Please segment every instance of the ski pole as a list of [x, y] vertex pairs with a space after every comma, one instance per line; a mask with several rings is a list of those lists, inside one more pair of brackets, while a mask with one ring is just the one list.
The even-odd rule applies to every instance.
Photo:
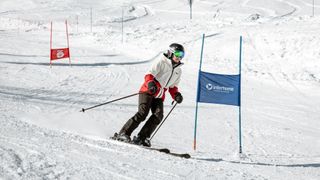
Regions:
[[166, 120], [171, 113], [178, 103], [176, 102], [167, 115], [158, 127], [149, 140], [151, 141], [151, 140], [160, 128], [162, 125]]
[[81, 112], [84, 112], [90, 109], [91, 109], [104, 105], [117, 101], [131, 97], [137, 95], [141, 93], [139, 92], [140, 93], [136, 93], [126, 96], [116, 99], [110, 101], [100, 104], [90, 107], [86, 108], [81, 108], [83, 109], [79, 111]]

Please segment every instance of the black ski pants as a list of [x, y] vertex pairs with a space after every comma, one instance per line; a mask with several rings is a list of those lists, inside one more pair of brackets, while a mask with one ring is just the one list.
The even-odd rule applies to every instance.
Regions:
[[148, 115], [150, 110], [151, 110], [152, 114], [142, 128], [138, 134], [142, 139], [149, 138], [156, 128], [159, 125], [163, 118], [163, 102], [161, 98], [155, 98], [151, 95], [147, 93], [140, 93], [139, 96], [138, 112], [131, 118], [126, 122], [122, 128], [119, 133], [124, 133], [130, 137], [132, 133], [139, 125], [142, 122], [146, 119]]

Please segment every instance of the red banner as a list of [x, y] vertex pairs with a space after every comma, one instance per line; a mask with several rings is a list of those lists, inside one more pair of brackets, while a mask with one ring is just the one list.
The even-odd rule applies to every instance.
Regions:
[[60, 49], [51, 49], [50, 60], [55, 60], [65, 58], [70, 58], [69, 48], [62, 48]]

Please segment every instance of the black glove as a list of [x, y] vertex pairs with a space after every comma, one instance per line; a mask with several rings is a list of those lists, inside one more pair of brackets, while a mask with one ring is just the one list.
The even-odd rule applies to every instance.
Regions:
[[175, 93], [175, 95], [174, 100], [178, 103], [180, 104], [183, 100], [183, 98], [180, 92], [179, 92]]
[[151, 95], [154, 95], [157, 91], [157, 86], [155, 82], [156, 81], [150, 81], [149, 83], [148, 81], [147, 87], [148, 85], [148, 90]]

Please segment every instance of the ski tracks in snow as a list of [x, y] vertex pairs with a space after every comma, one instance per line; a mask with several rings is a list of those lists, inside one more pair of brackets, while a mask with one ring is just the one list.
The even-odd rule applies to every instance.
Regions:
[[[266, 14], [263, 16], [267, 16], [273, 17], [272, 20], [280, 19], [291, 15], [296, 12], [299, 7], [299, 6], [296, 5], [292, 3], [287, 2], [282, 0], [278, 0], [274, 2], [269, 2], [273, 4], [278, 4], [273, 6], [272, 5], [269, 9], [267, 3], [266, 6], [261, 6], [261, 4], [265, 4], [265, 2], [263, 0], [262, 2], [249, 0], [245, 0], [241, 3], [243, 7], [247, 7], [255, 9], [260, 10]], [[279, 7], [279, 9], [275, 9], [271, 8], [272, 7]], [[290, 7], [291, 9], [290, 8], [287, 12], [287, 7]], [[281, 7], [286, 7], [283, 9], [281, 9]], [[256, 5], [254, 4], [255, 2], [256, 4]], [[250, 4], [251, 2], [251, 6]]]
[[[222, 178], [247, 178], [259, 179], [269, 177], [259, 174], [260, 167], [268, 171], [274, 171], [274, 166], [270, 163], [261, 163], [248, 159], [240, 161], [233, 157], [222, 159], [204, 158], [205, 154], [198, 157], [188, 160], [167, 155], [156, 151], [144, 150], [143, 148], [130, 145], [115, 141], [92, 137], [86, 137], [59, 131], [56, 131], [38, 127], [34, 125], [20, 121], [14, 118], [2, 115], [0, 122], [1, 127], [0, 132], [0, 173], [3, 174], [5, 179], [113, 179], [158, 179], [162, 180], [167, 179], [182, 179], [199, 178], [203, 179]], [[246, 166], [252, 167], [250, 171], [242, 169]]]
[[[2, 81], [7, 83], [0, 86], [0, 96], [9, 100], [14, 100], [13, 102], [33, 103], [38, 105], [43, 104], [42, 106], [51, 105], [56, 106], [57, 109], [62, 106], [66, 107], [74, 105], [79, 107], [85, 104], [89, 105], [96, 104], [120, 93], [121, 89], [125, 88], [129, 82], [129, 75], [126, 69], [120, 66], [114, 66], [111, 68], [70, 68], [68, 67], [48, 70], [47, 67], [38, 68], [37, 72], [34, 72], [33, 68], [29, 66], [24, 66], [23, 69], [18, 70], [14, 69], [9, 66], [9, 68], [5, 70], [11, 74], [15, 71], [16, 76], [9, 81]], [[20, 82], [18, 86], [13, 86], [14, 81]], [[34, 86], [26, 89], [23, 84], [29, 86], [33, 84]], [[35, 84], [35, 81], [40, 82], [39, 84]]]
[[[2, 116], [0, 122], [1, 127], [0, 132], [0, 173], [7, 179], [36, 179], [40, 178], [51, 179], [66, 179], [70, 178], [81, 179], [142, 179], [139, 177], [146, 177], [143, 179], [181, 179], [184, 169], [179, 172], [172, 171], [168, 171], [168, 160], [176, 161], [180, 164], [187, 160], [173, 158], [159, 152], [147, 150], [139, 147], [133, 148], [135, 146], [114, 143], [110, 140], [101, 140], [93, 139], [71, 134], [42, 128], [8, 117]], [[138, 156], [143, 156], [142, 160]], [[129, 147], [132, 150], [128, 151]]]

